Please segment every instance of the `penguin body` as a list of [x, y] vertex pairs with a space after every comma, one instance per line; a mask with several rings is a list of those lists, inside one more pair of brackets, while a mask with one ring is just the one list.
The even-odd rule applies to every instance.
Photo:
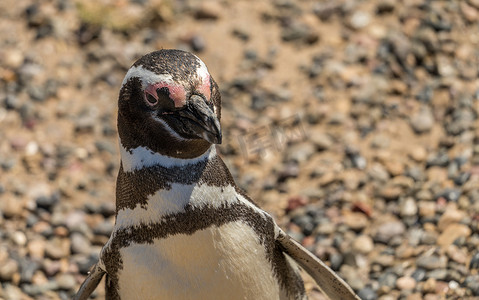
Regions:
[[[234, 185], [234, 181], [213, 146], [199, 159], [163, 163], [166, 167], [155, 164], [126, 172], [121, 167], [118, 179], [118, 198], [122, 204], [122, 195], [128, 199], [135, 189], [145, 191], [143, 195], [136, 194], [137, 203], [143, 203], [142, 198], [146, 198], [145, 205], [126, 205], [118, 210], [114, 233], [102, 253], [102, 261], [108, 274], [107, 293], [111, 299], [211, 299], [212, 295], [217, 299], [303, 299], [305, 294], [303, 284], [296, 267], [275, 244], [276, 225], [271, 217], [255, 205]], [[161, 161], [169, 160], [163, 157]]]
[[121, 161], [116, 190], [116, 221], [112, 235], [100, 253], [100, 259], [74, 299], [86, 299], [106, 273], [106, 299], [306, 299], [304, 286], [296, 262], [308, 271], [328, 295], [334, 299], [358, 299], [347, 285], [323, 263], [285, 234], [276, 224], [271, 216], [260, 208], [238, 188], [226, 166], [216, 152], [215, 144], [221, 144], [221, 98], [218, 87], [202, 61], [192, 54], [178, 50], [160, 50], [143, 56], [128, 71], [122, 84], [118, 104], [118, 126]]

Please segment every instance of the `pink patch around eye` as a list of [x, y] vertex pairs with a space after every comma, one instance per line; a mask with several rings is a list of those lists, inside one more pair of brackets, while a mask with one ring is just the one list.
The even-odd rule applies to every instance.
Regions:
[[210, 100], [211, 94], [211, 89], [210, 76], [208, 76], [202, 79], [202, 83], [197, 87], [198, 91], [204, 95], [207, 100]]
[[186, 93], [183, 87], [182, 86], [172, 85], [162, 82], [161, 82], [151, 85], [150, 85], [146, 88], [145, 92], [150, 94], [156, 99], [157, 99], [157, 95], [156, 90], [160, 88], [167, 87], [169, 91], [169, 95], [172, 100], [174, 101], [175, 105], [175, 107], [181, 107], [185, 105], [186, 101]]
[[185, 105], [186, 103], [186, 93], [183, 87], [181, 86], [168, 86], [170, 93], [170, 97], [175, 103], [175, 107], [181, 107]]

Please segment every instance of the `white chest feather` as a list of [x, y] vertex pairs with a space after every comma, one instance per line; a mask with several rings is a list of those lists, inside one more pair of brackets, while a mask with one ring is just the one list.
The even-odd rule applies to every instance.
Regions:
[[264, 247], [260, 244], [256, 235], [250, 227], [240, 221], [198, 231], [191, 235], [180, 234], [163, 239], [155, 239], [153, 244], [134, 244], [120, 250], [123, 263], [123, 267], [119, 272], [120, 295], [122, 299], [277, 299], [281, 296], [278, 284], [273, 275], [270, 262], [267, 261]]

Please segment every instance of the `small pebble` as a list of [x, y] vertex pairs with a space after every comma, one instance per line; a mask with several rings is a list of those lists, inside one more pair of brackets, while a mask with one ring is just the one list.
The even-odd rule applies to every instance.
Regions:
[[427, 270], [432, 270], [436, 269], [445, 268], [447, 265], [447, 258], [443, 256], [440, 256], [432, 255], [430, 256], [423, 256], [419, 257], [416, 261], [417, 266], [421, 268], [423, 268]]
[[449, 224], [444, 230], [438, 238], [437, 243], [442, 246], [448, 246], [452, 244], [457, 238], [464, 237], [469, 237], [471, 234], [471, 229], [467, 226], [463, 224]]
[[91, 250], [90, 247], [90, 241], [84, 236], [80, 233], [73, 233], [70, 238], [71, 238], [71, 250], [72, 254], [89, 254]]
[[374, 236], [374, 240], [381, 242], [386, 243], [394, 237], [399, 236], [403, 234], [405, 230], [405, 226], [402, 222], [398, 221], [392, 221], [380, 225], [377, 230]]
[[479, 275], [471, 275], [465, 278], [464, 284], [471, 290], [473, 295], [475, 296], [479, 296]]
[[362, 11], [357, 11], [351, 16], [349, 21], [352, 28], [356, 29], [360, 29], [367, 26], [370, 23], [371, 17], [369, 14], [369, 13]]
[[386, 272], [382, 274], [381, 274], [379, 278], [378, 277], [378, 282], [381, 287], [387, 287], [392, 288], [396, 285], [397, 279], [397, 275], [391, 272]]
[[479, 252], [476, 252], [472, 257], [469, 264], [469, 268], [472, 269], [479, 269]]
[[411, 275], [411, 277], [417, 282], [423, 281], [425, 279], [426, 275], [426, 270], [422, 268], [417, 268]]
[[18, 270], [18, 264], [15, 260], [11, 259], [7, 259], [9, 260], [4, 261], [0, 267], [0, 280], [5, 281], [11, 281]]
[[365, 235], [361, 235], [355, 239], [353, 243], [353, 250], [363, 254], [366, 254], [370, 252], [374, 249], [374, 245], [373, 241], [370, 236]]
[[397, 279], [396, 284], [397, 288], [402, 291], [405, 290], [413, 290], [416, 286], [416, 282], [414, 278], [406, 276], [405, 276]]
[[201, 4], [197, 7], [195, 13], [194, 11], [194, 16], [198, 19], [206, 19], [215, 20], [219, 18], [223, 9], [219, 3], [218, 2], [210, 1], [206, 1], [204, 2], [200, 2]]
[[45, 256], [47, 257], [55, 260], [60, 259], [66, 257], [70, 254], [70, 242], [69, 240], [57, 238], [53, 238], [53, 239], [46, 242], [45, 247]]
[[374, 290], [369, 287], [364, 287], [366, 288], [361, 289], [357, 294], [360, 299], [365, 300], [375, 300], [377, 299], [377, 295]]
[[357, 231], [361, 230], [367, 226], [368, 222], [367, 218], [364, 214], [360, 213], [349, 213], [344, 216], [344, 223], [350, 228], [356, 231]]
[[419, 134], [427, 132], [429, 132], [432, 128], [434, 124], [434, 118], [432, 113], [429, 109], [425, 108], [422, 108], [419, 112], [413, 115], [410, 122], [411, 126], [415, 132]]
[[400, 209], [401, 216], [405, 216], [405, 217], [409, 216], [413, 216], [417, 214], [418, 210], [418, 208], [416, 204], [416, 202], [413, 197], [408, 197], [403, 202]]
[[19, 231], [15, 232], [14, 232], [11, 237], [12, 241], [18, 246], [22, 246], [26, 245], [27, 241], [27, 237], [26, 236], [23, 232]]
[[57, 283], [59, 288], [65, 290], [70, 290], [76, 287], [76, 280], [74, 276], [70, 274], [64, 274], [64, 273], [56, 276], [55, 279]]

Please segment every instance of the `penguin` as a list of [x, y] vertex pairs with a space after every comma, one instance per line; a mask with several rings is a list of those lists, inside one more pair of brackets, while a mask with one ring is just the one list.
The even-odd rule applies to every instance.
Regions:
[[147, 54], [136, 61], [127, 72], [120, 90], [118, 104], [118, 128], [121, 163], [116, 184], [116, 219], [111, 237], [101, 250], [99, 261], [92, 269], [74, 299], [87, 299], [106, 273], [106, 299], [296, 299], [307, 299], [303, 282], [299, 272], [300, 266], [313, 277], [322, 291], [331, 299], [359, 299], [348, 285], [320, 260], [285, 233], [268, 213], [263, 210], [238, 187], [228, 169], [216, 151], [216, 145], [222, 142], [221, 120], [221, 96], [218, 86], [205, 65], [197, 56], [185, 51], [170, 49], [164, 49]]

